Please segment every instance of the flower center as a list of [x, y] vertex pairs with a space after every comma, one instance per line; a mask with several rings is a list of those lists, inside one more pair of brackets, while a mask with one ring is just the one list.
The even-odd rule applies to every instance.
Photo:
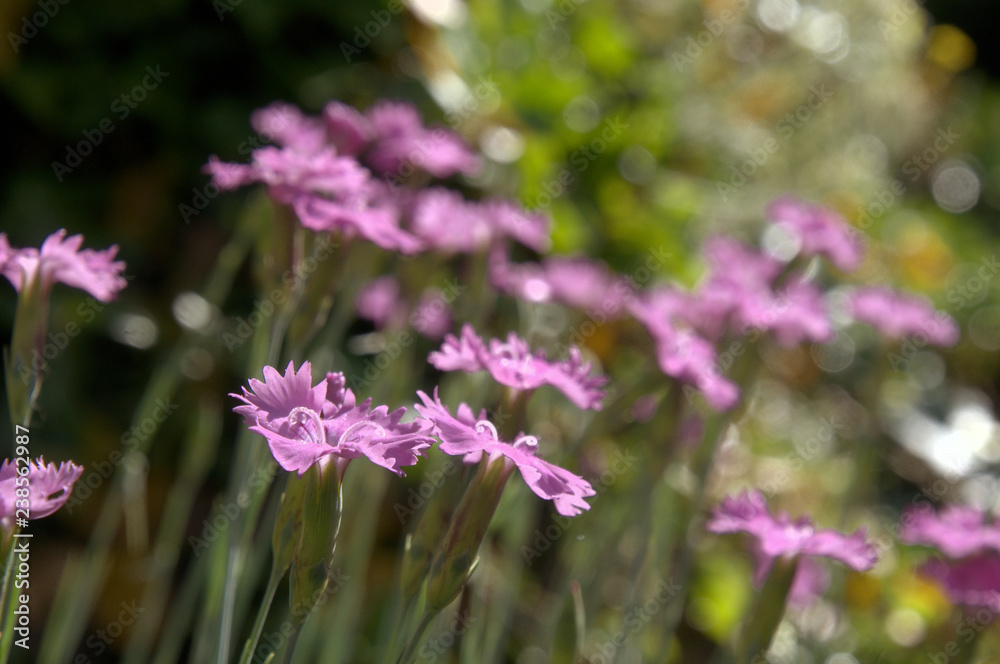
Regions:
[[[353, 444], [361, 443], [363, 438], [382, 438], [387, 435], [387, 431], [377, 423], [369, 421], [358, 421], [347, 428], [340, 437], [339, 444]], [[366, 429], [370, 431], [365, 432]]]
[[289, 420], [292, 426], [292, 430], [303, 443], [316, 444], [326, 444], [326, 432], [319, 414], [307, 407], [296, 407], [289, 413]]
[[520, 353], [510, 343], [503, 343], [498, 346], [496, 352], [502, 367], [513, 372], [516, 377], [523, 378], [535, 374], [535, 370], [533, 359], [530, 355], [526, 356]]

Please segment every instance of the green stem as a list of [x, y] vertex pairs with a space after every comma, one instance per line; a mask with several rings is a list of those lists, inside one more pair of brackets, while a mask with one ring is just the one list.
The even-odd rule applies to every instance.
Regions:
[[248, 639], [240, 659], [240, 664], [248, 664], [251, 660], [261, 634], [275, 594], [285, 573], [284, 569], [278, 569], [273, 566], [255, 621], [250, 638]]
[[293, 621], [293, 631], [288, 637], [282, 659], [282, 664], [290, 664], [301, 630], [303, 622]]
[[432, 622], [438, 614], [438, 611], [425, 609], [419, 623], [407, 643], [405, 648], [396, 661], [396, 664], [405, 664], [411, 660], [422, 640], [424, 634]]

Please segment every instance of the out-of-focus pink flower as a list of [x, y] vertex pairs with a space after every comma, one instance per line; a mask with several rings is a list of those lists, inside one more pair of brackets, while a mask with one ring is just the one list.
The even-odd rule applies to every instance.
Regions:
[[863, 571], [871, 569], [878, 560], [877, 548], [866, 541], [867, 530], [862, 527], [850, 536], [834, 530], [817, 530], [809, 518], [804, 517], [794, 520], [786, 513], [771, 514], [763, 494], [756, 490], [725, 498], [715, 510], [706, 527], [712, 533], [747, 533], [755, 538], [763, 556], [772, 559], [782, 556], [810, 555], [835, 559], [856, 570]]
[[436, 340], [442, 339], [452, 327], [453, 323], [451, 307], [441, 290], [434, 288], [429, 288], [423, 292], [410, 318], [411, 323], [418, 332], [429, 339]]
[[359, 316], [374, 323], [376, 328], [381, 328], [394, 322], [398, 322], [405, 318], [406, 306], [400, 299], [400, 286], [398, 281], [394, 276], [386, 275], [377, 278], [365, 285], [359, 292], [355, 301], [355, 308]]
[[417, 193], [412, 203], [410, 231], [422, 240], [427, 247], [438, 251], [468, 253], [475, 253], [485, 250], [501, 239], [511, 238], [537, 251], [545, 251], [548, 245], [548, 220], [544, 215], [531, 213], [521, 210], [513, 202], [496, 200], [481, 202], [466, 201], [457, 191], [443, 188], [431, 188]]
[[929, 560], [921, 566], [920, 571], [940, 583], [949, 599], [955, 604], [970, 606], [986, 607], [995, 613], [1000, 612], [1000, 555], [995, 551], [986, 551], [958, 560], [945, 561], [937, 558]]
[[456, 173], [473, 174], [480, 168], [480, 161], [455, 132], [442, 128], [426, 129], [416, 108], [410, 104], [382, 100], [365, 113], [371, 130], [372, 144], [365, 160], [377, 171], [387, 175], [395, 174], [405, 178], [408, 170], [419, 169], [437, 177], [446, 177]]
[[270, 366], [263, 367], [264, 383], [252, 378], [242, 395], [230, 394], [245, 403], [234, 408], [251, 430], [265, 437], [276, 460], [286, 471], [295, 471], [301, 476], [309, 467], [327, 457], [335, 457], [338, 471], [342, 476], [349, 460], [364, 455], [371, 461], [403, 476], [402, 466], [413, 465], [432, 442], [424, 422], [401, 423], [405, 407], [389, 412], [385, 405], [372, 409], [370, 398], [358, 406], [355, 396], [346, 386], [343, 373], [330, 373], [315, 386], [311, 386], [311, 365], [305, 361], [297, 372], [290, 361], [283, 376]]
[[485, 454], [489, 462], [504, 457], [508, 473], [517, 467], [525, 481], [534, 493], [543, 499], [552, 500], [558, 512], [565, 516], [574, 516], [590, 507], [583, 499], [596, 493], [590, 484], [579, 476], [535, 456], [538, 446], [537, 438], [520, 434], [513, 443], [501, 441], [494, 425], [487, 418], [483, 410], [477, 419], [467, 404], [461, 402], [454, 417], [441, 402], [435, 389], [434, 400], [422, 392], [417, 392], [423, 404], [414, 405], [420, 415], [433, 423], [435, 432], [442, 441], [439, 447], [445, 454], [462, 456], [465, 463], [478, 463]]
[[83, 290], [100, 301], [109, 302], [126, 286], [126, 280], [121, 276], [125, 266], [124, 262], [113, 260], [118, 250], [117, 244], [103, 250], [81, 249], [83, 236], [78, 234], [67, 238], [65, 230], [60, 230], [46, 237], [39, 249], [32, 248], [16, 249], [11, 247], [5, 234], [0, 232], [0, 271], [11, 283], [19, 293], [37, 277], [43, 297], [49, 293], [53, 285], [58, 282]]
[[629, 304], [629, 311], [647, 330], [654, 342], [659, 366], [663, 373], [702, 391], [711, 407], [718, 411], [723, 411], [733, 407], [739, 400], [740, 392], [737, 386], [722, 375], [718, 368], [717, 355], [713, 344], [690, 329], [680, 327], [674, 323], [676, 318], [680, 318], [687, 301], [683, 294], [671, 288], [659, 288], [644, 294]]
[[823, 255], [838, 268], [845, 271], [851, 271], [860, 266], [864, 253], [864, 248], [856, 231], [841, 217], [830, 209], [803, 201], [792, 196], [784, 196], [772, 202], [768, 208], [767, 215], [772, 222], [788, 230], [797, 238], [801, 246], [800, 252], [805, 255]]
[[254, 111], [251, 116], [251, 124], [260, 135], [278, 145], [295, 151], [309, 154], [318, 152], [326, 145], [327, 139], [325, 128], [319, 119], [304, 115], [299, 108], [291, 104], [276, 102], [264, 108]]
[[[790, 605], [800, 608], [807, 607], [823, 594], [829, 586], [830, 576], [828, 571], [819, 560], [809, 557], [800, 559], [788, 595], [787, 600]], [[752, 547], [754, 553], [755, 563], [753, 582], [756, 588], [761, 589], [773, 565], [775, 559], [763, 553], [758, 543]]]
[[550, 362], [541, 350], [533, 353], [527, 343], [512, 332], [505, 341], [491, 339], [487, 345], [475, 332], [471, 325], [465, 324], [462, 329], [460, 337], [448, 334], [441, 349], [430, 354], [428, 361], [441, 371], [461, 371], [470, 373], [487, 369], [497, 382], [518, 390], [533, 390], [543, 385], [549, 385], [557, 388], [579, 408], [599, 410], [606, 392], [601, 387], [609, 380], [604, 375], [590, 375], [591, 365], [583, 362], [580, 350], [574, 347], [570, 349], [570, 356], [566, 361]]
[[950, 346], [957, 343], [960, 333], [955, 321], [944, 311], [935, 311], [931, 303], [921, 298], [900, 293], [883, 286], [856, 289], [850, 294], [848, 300], [849, 313], [856, 320], [870, 324], [886, 336], [893, 339], [922, 335], [931, 343], [940, 346]]
[[793, 346], [803, 342], [823, 343], [828, 342], [834, 337], [834, 333], [823, 295], [814, 285], [802, 279], [794, 279], [775, 295], [770, 306], [760, 313], [758, 319], [745, 321], [751, 327], [771, 331], [776, 341], [783, 346]]
[[0, 521], [9, 529], [17, 515], [17, 510], [25, 505], [21, 501], [25, 499], [17, 493], [19, 489], [27, 492], [28, 509], [24, 511], [29, 519], [43, 518], [52, 514], [62, 507], [70, 497], [75, 483], [82, 475], [84, 468], [71, 462], [63, 462], [58, 465], [47, 463], [40, 456], [37, 460], [28, 462], [27, 469], [20, 469], [9, 460], [4, 460], [0, 466]]
[[624, 278], [613, 276], [605, 264], [580, 256], [551, 256], [538, 263], [515, 264], [508, 261], [505, 247], [497, 245], [490, 255], [489, 277], [492, 285], [503, 293], [531, 302], [556, 302], [585, 311], [602, 314], [605, 319], [618, 317], [624, 314], [626, 303], [636, 294]]
[[962, 558], [986, 549], [992, 549], [1000, 553], [1000, 522], [995, 518], [990, 518], [982, 511], [974, 507], [963, 505], [949, 505], [936, 512], [928, 507], [914, 507], [906, 511], [901, 520], [899, 536], [904, 543], [932, 546], [951, 558]]

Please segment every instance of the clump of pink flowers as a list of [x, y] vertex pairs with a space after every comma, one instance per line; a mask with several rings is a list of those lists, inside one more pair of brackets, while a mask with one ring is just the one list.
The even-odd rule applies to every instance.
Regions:
[[281, 467], [301, 475], [314, 464], [331, 459], [342, 477], [350, 460], [364, 456], [374, 463], [400, 475], [404, 474], [403, 467], [413, 465], [432, 442], [424, 422], [402, 423], [405, 407], [389, 412], [387, 406], [372, 407], [370, 398], [359, 405], [354, 394], [346, 385], [343, 373], [329, 373], [313, 387], [310, 363], [304, 362], [297, 372], [290, 361], [283, 375], [267, 365], [263, 370], [264, 382], [252, 378], [241, 394], [231, 394], [245, 404], [234, 408], [248, 426], [266, 439], [275, 458]]

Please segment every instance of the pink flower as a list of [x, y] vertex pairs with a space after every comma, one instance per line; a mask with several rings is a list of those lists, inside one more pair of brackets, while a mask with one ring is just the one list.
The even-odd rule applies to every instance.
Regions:
[[515, 264], [508, 261], [506, 250], [502, 245], [498, 245], [490, 255], [489, 272], [491, 284], [502, 292], [529, 302], [556, 302], [588, 312], [600, 313], [607, 317], [618, 317], [624, 313], [627, 301], [636, 295], [626, 279], [612, 275], [605, 264], [583, 257], [554, 256], [545, 259], [540, 263]]
[[987, 551], [956, 561], [947, 561], [939, 559], [932, 559], [923, 564], [920, 569], [923, 574], [936, 580], [942, 585], [947, 596], [955, 604], [986, 607], [995, 613], [1000, 611], [1000, 555], [994, 551]]
[[490, 462], [503, 457], [509, 473], [516, 466], [527, 484], [538, 497], [553, 501], [557, 511], [564, 516], [574, 516], [590, 508], [584, 499], [596, 493], [589, 483], [582, 478], [568, 471], [536, 457], [538, 442], [535, 437], [520, 434], [513, 444], [500, 440], [496, 428], [487, 418], [483, 410], [477, 419], [467, 404], [461, 402], [454, 417], [441, 402], [435, 389], [435, 396], [433, 400], [424, 392], [417, 392], [423, 403], [414, 405], [420, 415], [433, 423], [435, 432], [442, 442], [439, 447], [446, 454], [464, 457], [464, 463], [478, 463], [485, 454]]
[[481, 167], [478, 157], [469, 149], [455, 132], [441, 128], [425, 129], [417, 109], [410, 104], [397, 102], [381, 101], [365, 113], [371, 133], [373, 143], [365, 159], [378, 172], [406, 177], [406, 171], [418, 168], [436, 177], [446, 177], [456, 173], [473, 174]]
[[428, 288], [422, 293], [410, 318], [411, 323], [416, 331], [429, 339], [438, 340], [444, 337], [452, 327], [453, 322], [451, 307], [445, 297], [443, 292], [435, 288]]
[[676, 325], [673, 321], [685, 307], [686, 299], [681, 292], [668, 288], [659, 288], [644, 294], [629, 304], [629, 310], [638, 321], [643, 324], [654, 341], [659, 367], [663, 373], [702, 391], [710, 406], [717, 411], [726, 411], [739, 401], [740, 391], [735, 384], [724, 377], [718, 367], [717, 354], [714, 345], [693, 331]]
[[469, 373], [487, 370], [497, 382], [518, 390], [533, 390], [543, 385], [549, 385], [557, 388], [579, 408], [599, 410], [606, 391], [600, 388], [608, 381], [607, 377], [599, 375], [590, 375], [591, 365], [583, 362], [579, 349], [571, 347], [569, 359], [561, 362], [550, 362], [541, 350], [532, 353], [527, 343], [511, 331], [506, 342], [492, 338], [488, 345], [477, 335], [471, 325], [465, 324], [461, 331], [461, 336], [447, 335], [441, 349], [430, 354], [428, 361], [441, 371], [461, 371]]
[[726, 497], [714, 512], [706, 527], [710, 532], [719, 533], [746, 532], [755, 538], [763, 555], [768, 559], [784, 556], [810, 555], [835, 559], [858, 571], [870, 570], [878, 560], [877, 548], [866, 541], [866, 529], [861, 528], [849, 536], [834, 530], [817, 530], [806, 516], [793, 521], [787, 513], [771, 514], [763, 494], [755, 490], [746, 491], [739, 495]]
[[818, 205], [811, 204], [791, 196], [784, 196], [772, 202], [768, 208], [767, 215], [773, 223], [783, 227], [793, 234], [801, 244], [800, 252], [804, 255], [824, 255], [838, 268], [845, 271], [851, 271], [859, 267], [863, 258], [864, 248], [855, 230], [841, 217], [833, 211]]
[[771, 331], [776, 341], [783, 346], [793, 346], [803, 342], [825, 343], [833, 339], [834, 333], [823, 295], [816, 287], [803, 279], [794, 279], [772, 298], [770, 304], [754, 319], [747, 320], [746, 324], [750, 327]]
[[113, 260], [118, 250], [117, 244], [103, 250], [81, 249], [83, 235], [66, 236], [66, 230], [59, 230], [46, 238], [39, 249], [30, 248], [15, 249], [10, 246], [5, 234], [0, 232], [0, 271], [19, 293], [38, 277], [43, 298], [57, 281], [81, 289], [100, 301], [109, 302], [124, 288], [127, 282], [121, 275], [125, 267], [124, 262]]
[[400, 299], [400, 288], [398, 280], [389, 274], [377, 278], [365, 285], [359, 292], [355, 301], [355, 307], [359, 316], [374, 323], [377, 329], [405, 317], [406, 306]]
[[245, 403], [233, 409], [241, 415], [249, 428], [265, 437], [276, 460], [286, 471], [297, 471], [300, 476], [312, 465], [330, 456], [337, 459], [338, 472], [342, 475], [349, 460], [363, 455], [373, 462], [403, 476], [402, 467], [414, 464], [431, 442], [423, 422], [401, 423], [405, 407], [389, 412], [385, 405], [372, 409], [370, 398], [358, 406], [354, 393], [345, 387], [346, 383], [342, 373], [330, 373], [315, 386], [311, 386], [311, 364], [304, 362], [297, 373], [290, 361], [283, 376], [270, 366], [263, 367], [264, 382], [252, 379], [242, 395], [230, 394]]
[[278, 145], [303, 153], [317, 153], [326, 145], [326, 130], [321, 120], [304, 115], [296, 106], [280, 102], [276, 102], [264, 108], [254, 111], [251, 116], [251, 124], [259, 134]]
[[548, 219], [544, 215], [528, 213], [509, 201], [491, 200], [480, 202], [467, 201], [456, 191], [439, 187], [423, 190], [416, 195], [412, 203], [410, 232], [422, 239], [427, 248], [446, 252], [475, 253], [485, 250], [501, 239], [511, 238], [537, 251], [547, 250], [549, 240]]
[[899, 293], [887, 287], [878, 286], [858, 289], [850, 294], [848, 304], [849, 312], [857, 321], [869, 323], [886, 336], [892, 339], [921, 335], [929, 342], [939, 346], [950, 346], [956, 344], [960, 334], [957, 325], [949, 315], [942, 311], [935, 311], [932, 305], [924, 299]]
[[962, 558], [989, 548], [1000, 553], [1000, 520], [988, 517], [984, 512], [971, 506], [961, 505], [948, 505], [936, 513], [932, 509], [925, 507], [915, 507], [906, 511], [901, 520], [899, 535], [903, 543], [933, 546], [949, 557]]
[[20, 472], [18, 467], [9, 460], [4, 460], [0, 466], [0, 521], [9, 526], [17, 516], [17, 509], [24, 509], [23, 498], [17, 494], [27, 488], [28, 519], [36, 519], [51, 515], [63, 506], [70, 497], [75, 483], [82, 475], [84, 468], [71, 462], [63, 462], [58, 465], [45, 463], [43, 458], [39, 457], [36, 461], [29, 461], [26, 471]]

